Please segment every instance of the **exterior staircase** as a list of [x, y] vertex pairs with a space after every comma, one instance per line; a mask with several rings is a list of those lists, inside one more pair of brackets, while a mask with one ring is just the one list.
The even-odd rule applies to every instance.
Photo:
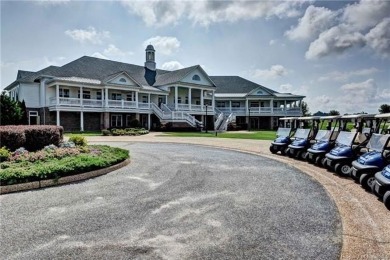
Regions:
[[186, 123], [192, 127], [198, 128], [202, 128], [203, 127], [203, 123], [195, 118], [195, 117], [186, 112], [180, 111], [173, 111], [164, 104], [161, 104], [161, 108], [160, 108], [154, 103], [152, 103], [151, 106], [152, 110], [156, 116], [160, 119], [161, 123], [169, 123], [167, 122], [176, 123]]
[[233, 112], [228, 115], [225, 114], [217, 110], [216, 109], [217, 117], [217, 118], [214, 124], [215, 127], [215, 131], [222, 132], [227, 131], [228, 124], [232, 122], [233, 122], [234, 118]]

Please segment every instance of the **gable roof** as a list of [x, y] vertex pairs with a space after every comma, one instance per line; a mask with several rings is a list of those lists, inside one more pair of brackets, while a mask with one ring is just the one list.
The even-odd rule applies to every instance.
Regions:
[[267, 88], [263, 86], [238, 76], [210, 76], [211, 80], [215, 83], [216, 87], [216, 93], [244, 93], [246, 94], [256, 89], [261, 88], [268, 92], [272, 94], [279, 93], [275, 91]]
[[158, 76], [155, 85], [157, 86], [161, 86], [174, 83], [179, 81], [182, 79], [192, 71], [199, 67], [199, 65], [194, 65], [196, 66], [193, 66], [177, 70], [173, 71], [170, 71]]

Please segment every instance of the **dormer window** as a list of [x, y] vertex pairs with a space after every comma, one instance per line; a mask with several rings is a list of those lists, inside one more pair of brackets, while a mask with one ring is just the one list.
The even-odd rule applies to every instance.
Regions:
[[192, 78], [192, 80], [196, 81], [200, 81], [200, 76], [198, 75], [194, 75]]
[[125, 78], [121, 78], [120, 77], [119, 82], [126, 83], [127, 82]]

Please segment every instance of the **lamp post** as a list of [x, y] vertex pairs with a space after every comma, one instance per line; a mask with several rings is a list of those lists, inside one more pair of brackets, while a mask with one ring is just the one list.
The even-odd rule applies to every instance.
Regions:
[[207, 118], [208, 106], [206, 103], [205, 108], [206, 106], [206, 112], [205, 123], [206, 133], [208, 133], [207, 122]]
[[249, 114], [248, 127], [248, 131], [251, 131], [251, 118], [250, 117], [251, 109], [252, 108], [248, 107]]

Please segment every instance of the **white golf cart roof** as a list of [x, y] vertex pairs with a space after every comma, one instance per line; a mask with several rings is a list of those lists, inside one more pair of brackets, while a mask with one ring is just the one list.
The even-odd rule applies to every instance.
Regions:
[[337, 119], [342, 117], [339, 115], [334, 115], [330, 116], [321, 116], [320, 119], [322, 120]]
[[299, 117], [298, 120], [314, 120], [322, 118], [319, 116], [307, 116], [305, 117]]
[[375, 118], [390, 118], [390, 113], [386, 113], [382, 114], [379, 114], [375, 115]]
[[374, 118], [375, 114], [356, 114], [352, 115], [345, 115], [340, 118], [346, 119], [350, 119], [365, 118]]
[[297, 117], [282, 117], [284, 118], [279, 118], [279, 120], [296, 120], [299, 118]]

